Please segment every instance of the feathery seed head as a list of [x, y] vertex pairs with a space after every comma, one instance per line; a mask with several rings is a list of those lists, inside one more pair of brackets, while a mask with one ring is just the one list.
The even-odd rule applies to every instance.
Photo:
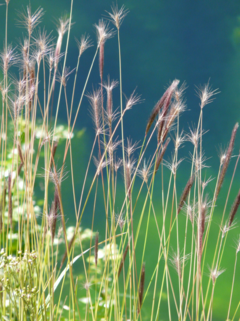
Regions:
[[202, 191], [204, 191], [206, 187], [214, 178], [211, 177], [211, 176], [206, 180], [202, 181]]
[[4, 74], [5, 75], [6, 75], [8, 70], [10, 67], [18, 62], [18, 55], [14, 52], [16, 48], [12, 48], [12, 45], [8, 45], [8, 47], [5, 47], [3, 52], [0, 55], [0, 56], [2, 60], [2, 66]]
[[47, 33], [45, 29], [42, 30], [42, 32], [40, 28], [37, 35], [37, 36], [32, 39], [34, 39], [37, 46], [41, 55], [42, 56], [43, 56], [49, 53], [51, 50], [53, 46], [52, 41], [51, 34], [47, 35]]
[[184, 265], [186, 261], [189, 257], [189, 253], [188, 255], [183, 255], [185, 256], [180, 257], [179, 250], [178, 253], [174, 252], [171, 259], [170, 260], [171, 263], [175, 270], [176, 270], [179, 277], [181, 280], [182, 270], [184, 267]]
[[236, 227], [236, 223], [232, 223], [230, 227], [227, 223], [222, 227], [220, 227], [220, 228], [222, 232], [222, 238], [224, 238], [225, 234], [228, 233], [228, 232]]
[[113, 81], [110, 82], [110, 78], [108, 75], [108, 82], [103, 84], [103, 86], [107, 92], [107, 110], [106, 112], [110, 125], [113, 119], [113, 108], [112, 95], [112, 91], [118, 84], [118, 82], [113, 80]]
[[70, 75], [71, 74], [74, 72], [75, 68], [71, 70], [70, 71], [70, 67], [65, 67], [61, 74], [59, 72], [57, 76], [56, 75], [56, 80], [60, 82], [61, 83], [65, 88]]
[[97, 158], [93, 156], [93, 161], [97, 169], [97, 175], [100, 175], [102, 169], [106, 167], [110, 164], [110, 160], [109, 159], [105, 161], [102, 161], [102, 162], [97, 159]]
[[176, 88], [174, 93], [175, 99], [178, 103], [179, 102], [183, 99], [182, 98], [184, 92], [187, 88], [186, 82], [184, 81], [180, 87], [181, 88]]
[[69, 18], [63, 17], [64, 18], [59, 18], [58, 26], [57, 30], [59, 37], [63, 38], [63, 35], [67, 32], [70, 20]]
[[205, 157], [203, 152], [201, 156], [200, 154], [197, 158], [196, 156], [195, 163], [195, 171], [197, 172], [201, 169], [205, 168], [209, 168], [209, 166], [205, 165], [205, 162], [209, 159]]
[[114, 162], [114, 167], [116, 173], [122, 164], [122, 160], [119, 158], [118, 160]]
[[20, 14], [19, 17], [22, 19], [18, 22], [22, 25], [27, 28], [29, 36], [30, 35], [31, 35], [34, 29], [41, 21], [41, 19], [44, 13], [43, 8], [40, 8], [40, 7], [32, 14], [30, 5], [29, 7], [28, 5], [27, 8], [26, 12]]
[[80, 40], [80, 41], [76, 38], [75, 37], [79, 51], [79, 56], [81, 56], [85, 50], [86, 50], [93, 45], [92, 44], [92, 43], [89, 38], [89, 35], [83, 35]]
[[111, 38], [114, 34], [113, 30], [108, 28], [110, 27], [108, 25], [104, 20], [100, 19], [98, 24], [99, 25], [95, 24], [96, 31], [97, 29], [98, 46], [105, 43], [106, 40]]
[[134, 106], [135, 105], [143, 102], [143, 100], [141, 100], [141, 95], [139, 95], [135, 94], [135, 90], [136, 91], [135, 89], [128, 100], [127, 98], [126, 106], [126, 110], [128, 110], [132, 108], [132, 106]]
[[187, 216], [190, 220], [193, 226], [195, 220], [195, 216], [196, 204], [193, 206], [190, 204], [186, 204], [188, 203], [184, 202], [185, 205], [184, 205], [183, 209], [185, 212]]
[[54, 53], [55, 61], [55, 69], [56, 69], [58, 62], [59, 57], [60, 57], [62, 42], [64, 34], [67, 32], [70, 21], [68, 18], [60, 18], [59, 21], [59, 25], [57, 30], [58, 32], [58, 38], [55, 50], [55, 55]]
[[21, 43], [21, 50], [22, 54], [23, 64], [25, 67], [28, 66], [29, 62], [29, 58], [28, 54], [29, 50], [29, 40], [25, 38], [24, 40], [23, 38], [23, 43]]
[[175, 139], [175, 151], [177, 151], [184, 142], [185, 140], [185, 136], [183, 131], [179, 134], [181, 135], [177, 135]]
[[110, 164], [113, 165], [114, 157], [114, 152], [115, 152], [117, 148], [122, 142], [121, 140], [118, 140], [118, 136], [113, 142], [112, 139], [109, 143], [105, 142], [103, 142], [104, 148], [105, 150], [107, 147], [107, 152], [108, 150]]
[[131, 186], [132, 174], [134, 170], [134, 166], [136, 161], [135, 161], [130, 158], [129, 158], [127, 162], [125, 162], [125, 184], [127, 192], [129, 199], [131, 198]]
[[221, 270], [216, 267], [215, 268], [211, 270], [212, 269], [208, 269], [210, 270], [210, 276], [212, 280], [213, 284], [214, 284], [216, 280], [225, 270], [226, 269], [223, 269]]
[[136, 151], [138, 147], [137, 146], [138, 142], [132, 143], [132, 140], [129, 138], [127, 138], [127, 146], [125, 148], [126, 154], [127, 152], [128, 159], [130, 159], [131, 155]]
[[110, 17], [110, 21], [115, 25], [118, 30], [119, 30], [122, 22], [125, 17], [128, 13], [129, 11], [125, 9], [124, 4], [119, 10], [117, 3], [116, 5], [111, 7], [112, 11], [110, 14], [110, 12], [106, 12], [108, 13]]
[[[53, 182], [56, 188], [61, 186], [62, 181], [64, 181], [67, 177], [68, 172], [64, 170], [63, 169], [63, 172], [61, 167], [58, 171], [57, 169], [49, 170], [45, 169], [46, 174], [45, 175], [48, 173], [49, 175], [50, 180]], [[62, 172], [62, 176], [61, 174]]]
[[177, 169], [181, 163], [184, 159], [179, 159], [178, 161], [172, 160], [174, 161], [170, 162], [163, 160], [163, 164], [171, 171], [173, 175], [175, 175], [177, 171]]
[[101, 93], [100, 89], [96, 91], [94, 89], [92, 93], [93, 94], [87, 94], [86, 96], [89, 100], [90, 104], [92, 108], [91, 113], [91, 115], [94, 121], [96, 133], [99, 134], [101, 130], [101, 125], [102, 123], [101, 118], [100, 107]]
[[213, 90], [209, 84], [209, 81], [207, 84], [201, 87], [197, 87], [196, 91], [197, 95], [200, 99], [200, 108], [203, 109], [203, 107], [210, 103], [214, 100], [213, 96], [219, 93], [218, 89]]
[[236, 251], [237, 254], [240, 250], [240, 237], [237, 242]]
[[196, 148], [197, 148], [199, 139], [204, 135], [207, 131], [195, 129], [193, 126], [192, 130], [189, 126], [189, 129], [190, 133], [186, 135], [187, 141], [191, 142], [194, 146]]
[[144, 158], [143, 164], [141, 169], [140, 167], [137, 171], [137, 175], [141, 178], [142, 178], [145, 183], [149, 182], [148, 181], [148, 178], [151, 174], [152, 172], [149, 167], [148, 162], [147, 163], [145, 159]]
[[119, 213], [121, 214], [115, 214], [115, 218], [116, 226], [119, 225], [120, 229], [122, 230], [125, 224], [126, 220], [124, 218], [124, 213]]
[[57, 65], [59, 61], [64, 55], [64, 53], [61, 53], [58, 55], [55, 54], [57, 53], [51, 50], [48, 55], [47, 57], [47, 61], [49, 66], [49, 69], [51, 72], [54, 67], [56, 71]]

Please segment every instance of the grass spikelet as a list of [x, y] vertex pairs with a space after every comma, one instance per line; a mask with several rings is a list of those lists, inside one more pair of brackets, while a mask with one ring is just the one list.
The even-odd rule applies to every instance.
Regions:
[[177, 214], [179, 214], [189, 193], [193, 184], [194, 180], [194, 175], [190, 177], [187, 183], [181, 196], [178, 208]]
[[168, 111], [171, 101], [172, 96], [177, 87], [179, 83], [179, 80], [174, 80], [169, 88], [168, 88], [165, 100], [164, 101], [162, 114], [161, 121], [159, 124], [158, 135], [157, 134], [158, 139], [158, 143], [160, 141], [162, 133], [163, 128], [165, 123], [165, 119], [167, 115]]
[[229, 217], [229, 221], [228, 226], [230, 227], [232, 224], [235, 216], [237, 212], [238, 208], [240, 204], [240, 189], [239, 191], [232, 207]]
[[163, 159], [163, 157], [166, 151], [168, 145], [170, 141], [170, 138], [168, 138], [160, 153], [159, 154], [158, 159], [157, 157], [156, 165], [154, 173], [154, 176], [158, 170], [159, 167]]
[[234, 144], [235, 139], [237, 130], [240, 124], [236, 123], [233, 129], [229, 145], [226, 155], [225, 161], [224, 161], [220, 175], [218, 182], [217, 188], [216, 189], [215, 200], [216, 200], [218, 196], [223, 183], [224, 178], [228, 167], [233, 150]]
[[138, 313], [139, 315], [142, 305], [143, 297], [144, 289], [145, 273], [145, 264], [144, 262], [142, 266], [141, 275], [139, 289], [139, 300], [138, 309]]
[[169, 94], [169, 92], [171, 87], [172, 86], [168, 87], [168, 88], [160, 99], [154, 107], [154, 108], [149, 118], [145, 132], [145, 137], [148, 133], [148, 132], [152, 125], [155, 119], [159, 112], [162, 108], [164, 105], [166, 99]]
[[120, 275], [125, 261], [128, 251], [129, 247], [129, 245], [128, 243], [123, 254], [123, 256], [121, 262], [119, 266], [118, 273], [118, 279]]
[[92, 110], [91, 114], [95, 125], [97, 135], [100, 131], [101, 127], [101, 122], [100, 105], [100, 99], [101, 95], [100, 90], [94, 91], [93, 89], [93, 93], [90, 95], [89, 93], [87, 96], [89, 100], [90, 104], [92, 108]]
[[48, 217], [48, 223], [50, 228], [52, 240], [52, 244], [53, 243], [55, 235], [58, 212], [59, 207], [60, 208], [59, 204], [59, 200], [58, 195], [57, 188], [55, 188], [54, 199], [52, 203], [50, 211]]

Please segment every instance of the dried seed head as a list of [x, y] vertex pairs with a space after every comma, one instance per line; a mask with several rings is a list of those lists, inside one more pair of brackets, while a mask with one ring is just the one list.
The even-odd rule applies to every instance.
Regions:
[[179, 277], [181, 280], [182, 270], [184, 267], [184, 265], [186, 261], [189, 257], [189, 255], [187, 255], [180, 257], [179, 250], [178, 253], [173, 253], [172, 258], [170, 260], [171, 263], [175, 270], [176, 270]]
[[[171, 108], [167, 117], [165, 117], [165, 124], [162, 136], [162, 140], [163, 142], [166, 138], [166, 137], [170, 130], [174, 128], [174, 123], [177, 118], [181, 112], [183, 112], [186, 108], [186, 106], [184, 102], [178, 101], [180, 102], [176, 102], [171, 105]], [[160, 141], [161, 137], [158, 137], [158, 141]], [[180, 138], [179, 135], [178, 137]]]
[[104, 84], [103, 85], [107, 93], [107, 107], [106, 111], [109, 124], [111, 124], [113, 119], [113, 106], [112, 95], [112, 91], [118, 84], [118, 82], [113, 80], [113, 81], [110, 82], [110, 77], [108, 77], [108, 82]]
[[162, 149], [159, 153], [156, 163], [155, 169], [154, 172], [154, 176], [158, 170], [159, 167], [163, 159], [163, 157], [167, 148], [168, 145], [170, 141], [170, 138], [168, 138], [165, 144], [162, 148]]
[[117, 137], [113, 142], [112, 139], [109, 143], [105, 142], [103, 142], [104, 148], [106, 151], [106, 147], [109, 155], [109, 157], [110, 163], [113, 164], [113, 159], [114, 153], [119, 145], [121, 145], [122, 141], [117, 139], [119, 138]]
[[216, 280], [225, 270], [226, 269], [223, 269], [221, 270], [216, 267], [215, 268], [211, 270], [212, 269], [208, 269], [210, 270], [210, 276], [212, 280], [213, 284], [214, 284]]
[[178, 212], [178, 215], [181, 210], [187, 197], [189, 194], [194, 181], [194, 175], [191, 177], [190, 177], [187, 183], [181, 196], [179, 204], [177, 214]]
[[143, 163], [142, 168], [139, 168], [137, 172], [137, 175], [141, 178], [142, 178], [145, 183], [147, 184], [148, 180], [148, 177], [152, 174], [152, 170], [151, 172], [149, 165], [148, 167], [148, 161], [147, 163], [145, 159], [144, 159]]
[[114, 162], [114, 167], [116, 173], [122, 164], [122, 160], [119, 158], [118, 160]]
[[178, 161], [172, 160], [172, 162], [168, 162], [164, 160], [163, 163], [172, 173], [174, 175], [176, 174], [177, 170], [177, 169], [183, 160], [184, 159], [179, 159]]
[[123, 216], [124, 216], [124, 213], [120, 213], [119, 215], [117, 214], [115, 214], [115, 218], [116, 226], [119, 225], [120, 229], [122, 230], [124, 226], [126, 221]]
[[189, 129], [190, 133], [186, 135], [187, 141], [191, 142], [194, 146], [196, 148], [197, 148], [200, 137], [201, 137], [207, 132], [205, 131], [201, 131], [194, 128], [191, 129], [189, 126]]
[[71, 70], [70, 71], [70, 67], [65, 67], [63, 71], [61, 72], [63, 73], [58, 73], [56, 77], [56, 80], [60, 82], [65, 88], [70, 75], [74, 72], [75, 68]]
[[89, 100], [90, 104], [92, 108], [91, 115], [93, 119], [95, 126], [96, 134], [99, 134], [101, 130], [102, 124], [100, 109], [101, 97], [101, 92], [100, 90], [94, 91], [94, 89], [92, 94], [85, 95]]
[[228, 150], [227, 149], [225, 160], [222, 166], [222, 168], [219, 179], [217, 184], [215, 196], [215, 200], [216, 200], [218, 196], [223, 183], [224, 178], [230, 161], [233, 150], [235, 140], [236, 136], [237, 128], [238, 130], [239, 125], [240, 124], [236, 123], [233, 129], [229, 145]]
[[211, 177], [211, 176], [206, 180], [202, 181], [202, 193], [206, 187], [214, 178]]
[[[145, 133], [145, 137], [146, 136], [154, 121], [156, 117], [159, 113], [161, 109], [167, 105], [167, 108], [168, 107], [170, 103], [171, 99], [173, 93], [176, 89], [179, 82], [179, 80], [174, 80], [172, 83], [164, 93], [160, 100], [157, 103], [154, 107], [154, 108], [149, 118], [146, 129]], [[159, 126], [164, 120], [167, 112], [166, 107], [162, 115], [161, 116], [161, 122], [159, 122]]]
[[182, 100], [184, 92], [187, 88], [186, 82], [184, 81], [180, 87], [181, 88], [176, 88], [175, 92], [174, 93], [174, 97], [177, 102], [180, 102]]
[[32, 39], [34, 39], [37, 46], [38, 47], [40, 56], [42, 57], [49, 53], [53, 47], [52, 40], [50, 33], [48, 36], [46, 30], [42, 29], [44, 30], [39, 29], [38, 32], [38, 34]]
[[174, 141], [175, 141], [175, 152], [178, 151], [178, 150], [185, 141], [186, 139], [185, 140], [185, 136], [183, 132], [183, 131], [179, 134], [181, 135], [177, 135]]
[[228, 224], [226, 224], [222, 227], [220, 227], [220, 228], [222, 232], [222, 238], [224, 238], [226, 233], [228, 233], [228, 232], [236, 227], [236, 223], [232, 223], [230, 227]]
[[235, 216], [237, 212], [238, 208], [240, 204], [240, 189], [237, 195], [231, 210], [229, 217], [229, 221], [228, 226], [230, 227], [232, 224]]
[[95, 165], [97, 168], [97, 175], [99, 175], [100, 174], [102, 169], [106, 167], [110, 164], [110, 160], [104, 161], [102, 161], [102, 162], [97, 159], [97, 158], [93, 156], [93, 161]]
[[135, 161], [134, 161], [130, 159], [129, 158], [127, 162], [125, 162], [125, 184], [129, 199], [131, 198], [131, 185], [132, 173], [134, 169], [134, 167]]
[[126, 145], [125, 150], [127, 154], [128, 159], [131, 158], [132, 154], [136, 151], [138, 147], [137, 146], [138, 142], [132, 143], [132, 140], [129, 138], [127, 138], [127, 147]]
[[108, 28], [110, 27], [108, 25], [104, 20], [100, 19], [98, 25], [95, 24], [95, 27], [97, 31], [98, 45], [99, 46], [104, 43], [105, 43], [105, 41], [113, 36], [114, 34], [113, 30]]
[[20, 19], [19, 24], [24, 26], [28, 30], [28, 34], [31, 35], [34, 29], [41, 21], [41, 19], [44, 13], [43, 8], [40, 8], [40, 7], [32, 14], [30, 5], [29, 7], [28, 5], [27, 8], [26, 12], [23, 13], [19, 15]]
[[3, 52], [0, 55], [0, 56], [2, 60], [2, 67], [4, 74], [5, 75], [6, 75], [8, 70], [10, 67], [18, 62], [18, 55], [14, 53], [16, 48], [12, 48], [12, 45], [8, 45], [8, 47], [5, 47]]
[[60, 187], [63, 180], [64, 181], [67, 177], [68, 172], [61, 168], [58, 170], [53, 168], [53, 170], [49, 170], [45, 169], [45, 176], [48, 172], [50, 180], [54, 183], [55, 187]]
[[143, 100], [141, 100], [141, 95], [139, 95], [135, 94], [135, 89], [128, 100], [127, 98], [126, 106], [126, 110], [128, 110], [132, 108], [132, 106], [139, 104], [143, 102]]
[[138, 313], [139, 315], [142, 306], [143, 300], [144, 287], [145, 277], [145, 263], [143, 263], [141, 271], [141, 275], [139, 287], [139, 300], [138, 309]]
[[185, 203], [184, 207], [183, 211], [184, 210], [187, 216], [190, 220], [193, 226], [194, 223], [195, 215], [195, 207], [197, 206], [192, 206], [191, 204], [187, 204]]
[[201, 156], [200, 154], [195, 160], [195, 171], [197, 172], [201, 169], [205, 168], [209, 168], [210, 167], [205, 164], [205, 162], [209, 159], [204, 156], [204, 151]]
[[80, 40], [80, 42], [76, 37], [75, 40], [76, 40], [79, 51], [79, 58], [83, 53], [83, 52], [92, 46], [92, 43], [89, 38], [89, 35], [83, 35]]
[[61, 51], [62, 42], [64, 34], [67, 32], [70, 20], [67, 18], [60, 18], [59, 21], [59, 25], [57, 30], [58, 32], [58, 38], [55, 50], [54, 58], [55, 60], [55, 70], [57, 67]]
[[124, 4], [119, 10], [117, 3], [116, 5], [111, 7], [112, 11], [110, 14], [110, 12], [106, 12], [108, 13], [110, 17], [110, 21], [115, 25], [118, 30], [119, 30], [122, 22], [125, 17], [128, 13], [129, 11], [125, 9]]
[[240, 250], [240, 237], [237, 242], [236, 251], [237, 254]]
[[63, 38], [63, 35], [67, 32], [69, 25], [70, 21], [69, 18], [63, 17], [64, 18], [59, 18], [59, 22], [57, 30], [58, 32], [59, 37]]
[[212, 90], [212, 89], [208, 82], [207, 84], [202, 87], [197, 87], [197, 89], [196, 91], [197, 95], [200, 99], [200, 108], [203, 109], [203, 107], [210, 103], [214, 100], [213, 96], [219, 93], [218, 89]]

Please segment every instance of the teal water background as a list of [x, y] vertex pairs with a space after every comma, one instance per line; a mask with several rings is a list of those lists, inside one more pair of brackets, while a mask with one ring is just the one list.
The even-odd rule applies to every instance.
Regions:
[[[123, 76], [123, 91], [128, 97], [137, 86], [137, 91], [145, 101], [131, 110], [124, 120], [125, 130], [125, 136], [130, 137], [135, 141], [142, 141], [148, 117], [154, 105], [161, 96], [169, 83], [176, 78], [187, 83], [186, 95], [187, 111], [180, 117], [180, 128], [187, 131], [189, 126], [197, 125], [199, 113], [199, 100], [196, 96], [195, 88], [210, 81], [213, 89], [219, 88], [220, 92], [212, 103], [204, 108], [204, 129], [209, 130], [204, 136], [204, 148], [206, 157], [210, 157], [206, 163], [211, 167], [207, 174], [216, 177], [219, 164], [218, 152], [221, 146], [226, 147], [230, 138], [232, 128], [239, 119], [240, 95], [240, 3], [236, 1], [196, 1], [186, 0], [158, 1], [154, 0], [144, 1], [118, 1], [119, 8], [123, 3], [129, 12], [121, 27], [122, 68]], [[75, 111], [96, 46], [96, 33], [93, 25], [103, 18], [107, 16], [106, 11], [111, 11], [112, 1], [74, 1], [73, 23], [68, 53], [67, 66], [74, 68], [76, 64], [78, 52], [74, 37], [80, 38], [82, 34], [89, 34], [94, 44], [82, 57], [76, 93], [75, 97], [76, 101]], [[85, 128], [85, 138], [80, 147], [74, 144], [74, 163], [77, 170], [75, 182], [78, 199], [81, 189], [82, 179], [93, 139], [95, 134], [89, 112], [89, 104], [87, 98], [84, 99], [77, 123], [77, 129]], [[46, 11], [41, 25], [57, 39], [55, 23], [58, 18], [70, 11], [70, 1], [31, 1], [32, 11], [36, 10], [40, 5]], [[8, 37], [13, 46], [18, 45], [25, 30], [19, 27], [17, 15], [28, 5], [29, 1], [10, 0], [9, 9]], [[111, 79], [118, 79], [118, 60], [117, 37], [106, 41], [104, 76], [110, 75]], [[65, 211], [68, 215], [68, 223], [74, 222], [74, 210], [70, 192], [64, 201]], [[89, 92], [100, 83], [97, 60], [87, 88]], [[5, 6], [0, 6], [0, 35], [3, 46], [5, 18]], [[96, 217], [96, 229], [103, 230], [105, 224], [103, 207]], [[185, 171], [189, 163], [182, 164], [183, 171], [179, 174], [183, 181], [180, 187], [185, 185], [189, 172]], [[83, 226], [89, 226], [91, 222], [91, 208], [83, 218]], [[59, 115], [62, 122], [67, 118], [63, 99]], [[152, 262], [152, 267], [157, 262], [147, 253], [145, 262]], [[115, 108], [119, 106], [118, 91], [114, 96], [114, 104]], [[64, 190], [69, 190], [70, 178], [64, 182]], [[219, 290], [224, 292], [227, 287], [227, 281], [220, 286]], [[153, 232], [149, 240], [152, 247], [156, 236]], [[235, 154], [239, 151], [239, 134], [235, 146]], [[234, 189], [238, 191], [239, 174], [237, 174]], [[69, 95], [73, 82], [73, 77], [68, 81]], [[187, 142], [188, 149], [181, 151], [182, 155], [188, 156], [189, 144]], [[220, 208], [224, 203], [224, 198], [217, 204]], [[220, 307], [217, 320], [222, 320]], [[231, 167], [226, 181], [230, 181]], [[210, 185], [210, 196], [213, 191], [212, 185]], [[232, 252], [234, 244], [229, 244]], [[155, 146], [153, 140], [152, 154]], [[238, 236], [239, 230], [233, 232]], [[219, 306], [223, 303], [219, 298]], [[235, 196], [234, 191], [231, 198]]]

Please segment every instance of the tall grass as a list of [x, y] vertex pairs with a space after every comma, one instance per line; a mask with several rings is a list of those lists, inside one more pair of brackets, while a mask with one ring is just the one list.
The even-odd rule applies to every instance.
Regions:
[[[68, 18], [60, 18], [57, 31], [59, 36], [55, 40], [43, 29], [36, 30], [44, 13], [42, 7], [32, 12], [30, 5], [20, 17], [20, 23], [25, 29], [25, 35], [21, 45], [14, 49], [8, 42], [8, 12], [12, 3], [6, 0], [6, 21], [4, 46], [1, 55], [2, 79], [0, 88], [2, 100], [0, 145], [1, 149], [0, 220], [0, 315], [2, 320], [202, 320], [216, 320], [219, 310], [223, 311], [222, 320], [236, 320], [239, 316], [238, 289], [234, 287], [240, 241], [236, 243], [235, 258], [230, 256], [232, 280], [227, 283], [227, 288], [216, 287], [224, 272], [223, 259], [228, 251], [227, 237], [233, 242], [232, 229], [235, 225], [235, 218], [240, 202], [240, 193], [234, 190], [233, 183], [240, 155], [232, 160], [238, 124], [234, 126], [227, 149], [220, 157], [218, 176], [211, 184], [211, 177], [206, 178], [203, 144], [203, 115], [205, 108], [215, 97], [217, 90], [212, 90], [209, 83], [197, 91], [200, 101], [198, 125], [187, 133], [181, 131], [180, 116], [186, 108], [184, 96], [186, 84], [174, 79], [154, 107], [142, 132], [143, 138], [140, 144], [134, 143], [124, 135], [124, 119], [130, 115], [129, 110], [143, 101], [135, 90], [128, 99], [123, 100], [122, 63], [120, 39], [122, 22], [128, 11], [124, 8], [113, 7], [108, 16], [109, 21], [101, 20], [95, 26], [97, 34], [96, 48], [78, 103], [75, 96], [78, 78], [81, 73], [81, 57], [93, 43], [87, 36], [82, 36], [77, 42], [79, 53], [75, 69], [68, 70], [68, 48], [72, 23], [73, 0], [71, 4]], [[95, 135], [81, 187], [80, 198], [75, 191], [75, 176], [79, 169], [74, 160], [76, 146], [73, 136], [80, 136], [79, 140], [86, 139], [82, 132], [77, 133], [75, 127], [84, 96], [88, 97], [95, 129]], [[119, 81], [104, 78], [104, 54], [106, 41], [117, 34], [118, 50]], [[67, 221], [69, 214], [64, 207], [65, 196], [61, 189], [64, 178], [68, 180], [71, 191], [75, 214], [75, 225], [70, 227]], [[179, 150], [187, 140], [191, 143], [191, 158], [185, 174], [181, 173]], [[99, 198], [104, 205], [105, 223], [105, 233], [96, 233], [97, 227], [94, 220], [99, 211]], [[91, 86], [91, 72], [99, 58], [99, 84], [94, 84], [92, 92], [85, 91]], [[235, 162], [226, 196], [221, 191], [230, 162]], [[217, 226], [212, 224], [220, 196], [225, 199], [225, 207], [219, 211], [221, 216]], [[92, 218], [91, 229], [84, 229], [81, 225], [83, 216], [91, 211]], [[66, 123], [64, 128], [59, 121], [59, 108], [66, 107]], [[120, 108], [114, 107], [113, 90], [119, 91]], [[43, 187], [42, 199], [36, 191], [38, 181]], [[218, 303], [226, 294], [228, 298], [223, 309]], [[215, 188], [212, 197], [208, 196], [209, 183]], [[76, 273], [75, 262], [81, 262], [81, 273]], [[12, 66], [19, 68], [18, 75], [14, 77], [11, 71]], [[229, 211], [229, 196], [237, 198]], [[173, 154], [170, 162], [165, 161], [165, 152]], [[74, 78], [72, 88], [67, 88], [69, 76]], [[151, 141], [156, 142], [153, 154], [149, 145]], [[150, 242], [152, 233], [156, 234], [153, 246]], [[91, 170], [93, 162], [96, 166], [95, 175]], [[56, 163], [56, 154], [62, 158]], [[121, 138], [116, 136], [120, 130]]]

